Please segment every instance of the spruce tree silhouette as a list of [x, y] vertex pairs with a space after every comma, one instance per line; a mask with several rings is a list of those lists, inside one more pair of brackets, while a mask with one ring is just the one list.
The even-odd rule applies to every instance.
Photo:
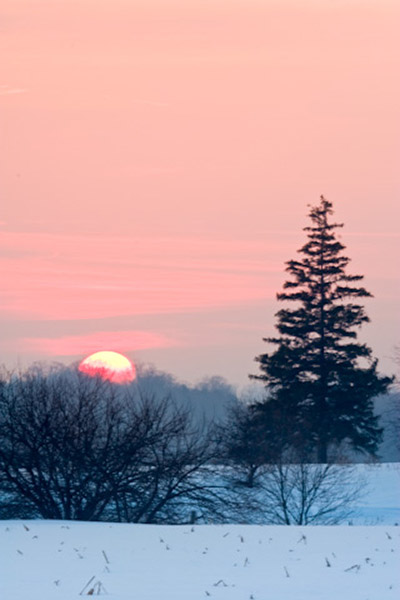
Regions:
[[393, 379], [377, 373], [377, 360], [373, 358], [371, 349], [365, 344], [357, 341], [357, 329], [369, 320], [360, 301], [372, 296], [365, 288], [356, 285], [364, 276], [347, 274], [346, 269], [351, 259], [343, 255], [344, 246], [336, 237], [336, 231], [344, 224], [332, 223], [329, 219], [333, 212], [332, 204], [321, 195], [319, 204], [310, 208], [311, 225], [304, 228], [309, 239], [299, 251], [300, 258], [288, 261], [286, 270], [291, 278], [283, 284], [284, 291], [276, 295], [278, 300], [295, 304], [295, 308], [283, 308], [276, 313], [278, 337], [263, 338], [276, 347], [274, 351], [256, 356], [262, 374], [249, 377], [264, 381], [269, 393], [269, 400], [255, 405], [255, 414], [267, 420], [278, 411], [281, 421], [285, 421], [293, 441], [309, 445], [319, 463], [327, 462], [329, 445], [337, 446], [346, 439], [354, 449], [375, 455], [383, 432], [373, 411], [373, 397], [386, 391]]

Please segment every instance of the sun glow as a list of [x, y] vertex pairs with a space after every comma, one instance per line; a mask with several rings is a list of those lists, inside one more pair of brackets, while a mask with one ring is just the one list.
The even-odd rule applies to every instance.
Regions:
[[99, 351], [89, 356], [82, 361], [79, 366], [79, 371], [93, 377], [99, 376], [103, 379], [116, 383], [128, 383], [132, 381], [136, 378], [136, 371], [134, 365], [128, 358], [121, 354], [113, 351]]

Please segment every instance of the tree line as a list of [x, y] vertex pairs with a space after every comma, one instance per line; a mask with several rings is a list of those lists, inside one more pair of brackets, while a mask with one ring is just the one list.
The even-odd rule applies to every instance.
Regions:
[[194, 501], [200, 495], [204, 506], [213, 499], [212, 489], [205, 495], [206, 486], [202, 481], [202, 471], [215, 455], [215, 445], [208, 427], [195, 426], [187, 409], [176, 406], [169, 398], [142, 397], [127, 386], [116, 385], [97, 377], [89, 377], [76, 370], [37, 367], [9, 378], [2, 383], [0, 436], [1, 502], [3, 513], [10, 516], [37, 515], [47, 519], [110, 520], [141, 522], [172, 521], [182, 502]]
[[113, 384], [98, 377], [90, 377], [73, 368], [35, 366], [19, 373], [3, 373], [0, 382], [0, 518], [39, 517], [50, 519], [108, 520], [149, 523], [218, 522], [332, 523], [344, 518], [360, 490], [351, 467], [337, 464], [345, 461], [349, 448], [375, 457], [383, 432], [373, 411], [373, 397], [386, 391], [393, 379], [380, 375], [370, 347], [357, 341], [357, 329], [369, 320], [360, 301], [371, 294], [358, 283], [363, 276], [346, 274], [349, 259], [343, 255], [344, 246], [336, 239], [335, 230], [343, 225], [329, 222], [333, 204], [321, 197], [319, 205], [310, 208], [306, 243], [299, 251], [300, 257], [287, 263], [288, 280], [277, 300], [294, 304], [294, 308], [283, 308], [276, 313], [278, 336], [264, 339], [276, 349], [256, 357], [261, 373], [252, 377], [262, 381], [266, 391], [264, 399], [246, 403], [235, 402], [222, 422], [199, 422], [191, 410], [170, 397], [140, 392], [139, 387]]
[[241, 459], [236, 460], [231, 453], [231, 418], [224, 422], [199, 422], [187, 408], [174, 402], [173, 398], [143, 395], [133, 386], [122, 386], [105, 381], [100, 377], [90, 377], [74, 369], [37, 366], [20, 373], [3, 374], [0, 397], [0, 518], [35, 518], [77, 520], [98, 520], [147, 523], [187, 523], [264, 522], [288, 523], [335, 522], [348, 514], [350, 501], [357, 495], [358, 487], [351, 479], [351, 468], [342, 469], [336, 465], [283, 464], [282, 460], [258, 466], [257, 485], [249, 485], [243, 473]]

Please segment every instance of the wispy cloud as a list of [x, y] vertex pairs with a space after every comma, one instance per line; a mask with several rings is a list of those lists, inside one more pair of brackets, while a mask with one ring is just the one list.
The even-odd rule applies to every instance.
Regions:
[[132, 352], [149, 349], [158, 348], [167, 348], [181, 345], [178, 341], [163, 335], [152, 332], [132, 330], [134, 331], [100, 331], [92, 333], [80, 335], [57, 337], [59, 338], [46, 337], [22, 338], [18, 340], [19, 347], [23, 352], [30, 353], [37, 353], [49, 356], [80, 356], [94, 352], [103, 349], [124, 352]]
[[58, 236], [42, 234], [5, 232], [0, 239], [0, 251], [3, 276], [0, 281], [0, 311], [12, 317], [34, 319], [61, 320], [105, 318], [120, 315], [171, 314], [209, 310], [214, 308], [243, 305], [274, 295], [276, 286], [267, 285], [267, 273], [274, 273], [280, 277], [281, 266], [270, 259], [267, 265], [263, 256], [257, 255], [263, 247], [232, 242], [214, 242], [185, 239], [139, 239], [92, 236]]
[[362, 231], [364, 232], [358, 231], [346, 231], [346, 237], [352, 237], [375, 238], [396, 238], [400, 237], [400, 232], [396, 231]]
[[11, 86], [6, 84], [2, 84], [1, 86], [0, 84], [0, 96], [7, 95], [12, 95], [25, 93], [27, 92], [27, 88], [20, 88]]
[[170, 106], [168, 103], [159, 101], [155, 101], [147, 99], [134, 99], [130, 101], [134, 104], [144, 105], [158, 107], [166, 107]]

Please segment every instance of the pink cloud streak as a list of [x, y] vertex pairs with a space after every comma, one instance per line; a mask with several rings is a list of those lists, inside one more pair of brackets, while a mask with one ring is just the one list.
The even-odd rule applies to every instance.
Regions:
[[0, 246], [4, 258], [1, 262], [3, 276], [0, 282], [0, 312], [14, 318], [43, 319], [49, 320], [90, 319], [123, 315], [192, 312], [221, 307], [247, 304], [273, 295], [273, 288], [266, 284], [266, 272], [280, 273], [281, 267], [273, 258], [268, 270], [262, 257], [267, 248], [259, 243], [217, 242], [200, 240], [148, 238], [140, 239], [86, 236], [10, 233], [4, 232]]
[[19, 345], [27, 352], [37, 352], [49, 356], [70, 356], [90, 354], [90, 353], [101, 350], [113, 350], [117, 352], [133, 352], [141, 350], [179, 346], [180, 343], [161, 334], [157, 334], [153, 332], [139, 331], [99, 331], [94, 333], [72, 336], [65, 336], [58, 338], [23, 338], [19, 340]]

